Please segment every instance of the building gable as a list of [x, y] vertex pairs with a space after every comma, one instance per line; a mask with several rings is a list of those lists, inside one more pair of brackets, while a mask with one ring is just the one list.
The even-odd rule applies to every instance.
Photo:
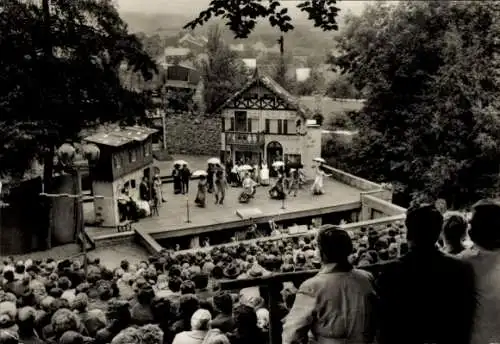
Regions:
[[268, 110], [280, 110], [297, 111], [298, 115], [305, 116], [306, 113], [294, 96], [293, 96], [281, 86], [269, 77], [260, 75], [257, 68], [255, 74], [251, 81], [238, 92], [226, 101], [217, 111], [217, 113], [226, 108], [241, 109]]

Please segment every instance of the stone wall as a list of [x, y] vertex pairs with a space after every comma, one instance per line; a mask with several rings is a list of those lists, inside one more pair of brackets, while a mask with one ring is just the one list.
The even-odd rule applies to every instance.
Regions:
[[167, 118], [166, 128], [167, 146], [169, 153], [174, 154], [208, 155], [219, 156], [220, 152], [221, 124], [220, 118], [206, 117], [202, 115], [190, 114], [169, 114]]

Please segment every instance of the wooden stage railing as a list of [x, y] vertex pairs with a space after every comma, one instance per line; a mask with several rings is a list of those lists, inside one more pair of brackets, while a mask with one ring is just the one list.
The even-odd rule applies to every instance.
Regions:
[[[267, 302], [267, 308], [270, 314], [269, 339], [269, 344], [281, 344], [282, 324], [282, 319], [279, 318], [279, 311], [278, 306], [282, 299], [281, 292], [284, 282], [292, 282], [297, 286], [305, 280], [315, 275], [319, 270], [304, 271], [285, 273], [278, 273], [267, 276], [249, 279], [231, 280], [225, 280], [220, 283], [222, 290], [233, 291], [238, 291], [244, 288], [253, 287], [260, 287], [261, 295]], [[394, 262], [390, 261], [385, 263], [371, 265], [362, 267], [362, 269], [367, 270], [377, 277], [383, 269]]]

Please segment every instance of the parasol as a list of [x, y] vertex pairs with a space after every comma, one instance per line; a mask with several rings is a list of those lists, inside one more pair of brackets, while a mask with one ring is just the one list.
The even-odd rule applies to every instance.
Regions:
[[177, 160], [175, 161], [174, 162], [174, 166], [177, 165], [184, 166], [182, 165], [187, 165], [188, 163], [184, 160]]
[[207, 163], [210, 164], [221, 164], [221, 162], [219, 158], [213, 157], [209, 159], [208, 159]]
[[313, 161], [315, 162], [322, 163], [326, 163], [325, 159], [324, 159], [320, 157], [316, 157], [318, 158], [314, 158]]
[[203, 170], [198, 170], [192, 173], [193, 178], [194, 177], [207, 176], [207, 172]]
[[239, 167], [238, 170], [243, 171], [248, 171], [253, 170], [253, 167], [249, 165], [243, 165]]

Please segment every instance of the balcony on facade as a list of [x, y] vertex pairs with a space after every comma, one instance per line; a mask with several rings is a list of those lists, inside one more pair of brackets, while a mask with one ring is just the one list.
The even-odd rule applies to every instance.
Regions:
[[251, 132], [247, 132], [225, 131], [225, 141], [226, 145], [250, 146], [251, 147], [263, 147], [265, 143], [264, 134], [262, 133]]

